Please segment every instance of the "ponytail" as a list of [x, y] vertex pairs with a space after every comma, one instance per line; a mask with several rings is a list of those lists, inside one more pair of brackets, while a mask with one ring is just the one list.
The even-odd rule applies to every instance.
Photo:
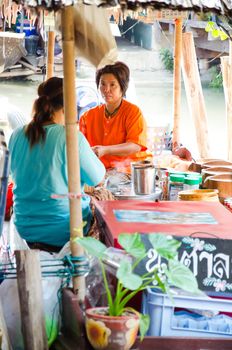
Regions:
[[45, 123], [53, 121], [53, 113], [64, 107], [63, 106], [63, 78], [53, 77], [40, 84], [38, 88], [38, 95], [39, 97], [35, 100], [33, 108], [33, 118], [31, 122], [27, 126], [25, 130], [25, 135], [29, 142], [31, 148], [36, 144], [40, 142], [44, 143], [46, 138], [46, 131], [43, 127]]
[[31, 149], [35, 144], [36, 144], [42, 141], [44, 144], [46, 136], [46, 132], [43, 126], [44, 123], [52, 120], [52, 115], [53, 109], [50, 104], [49, 98], [47, 96], [43, 95], [41, 96], [35, 100], [33, 108], [34, 112], [33, 118], [31, 122], [27, 125], [25, 132], [25, 134], [29, 141]]

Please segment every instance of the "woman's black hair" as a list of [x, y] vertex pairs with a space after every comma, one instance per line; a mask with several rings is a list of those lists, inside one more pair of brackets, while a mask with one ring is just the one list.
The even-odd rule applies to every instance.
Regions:
[[40, 142], [44, 142], [46, 137], [46, 132], [43, 126], [44, 123], [52, 121], [53, 115], [54, 112], [62, 108], [63, 108], [63, 78], [53, 77], [47, 80], [39, 85], [38, 90], [38, 98], [34, 101], [33, 110], [33, 118], [31, 122], [27, 126], [25, 130], [25, 134], [29, 141], [31, 149], [35, 144]]
[[98, 89], [100, 81], [102, 75], [105, 74], [113, 74], [117, 80], [120, 86], [123, 96], [125, 96], [128, 87], [130, 74], [130, 71], [128, 67], [125, 63], [118, 61], [115, 64], [111, 65], [107, 65], [100, 69], [96, 71], [96, 84]]

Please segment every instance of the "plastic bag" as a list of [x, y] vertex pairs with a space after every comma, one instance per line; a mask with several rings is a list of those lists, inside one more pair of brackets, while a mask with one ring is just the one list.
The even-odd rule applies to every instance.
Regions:
[[[5, 320], [11, 344], [14, 350], [23, 350], [24, 348], [23, 337], [21, 331], [21, 324], [20, 307], [18, 294], [17, 279], [5, 279], [0, 286], [0, 299], [2, 302], [2, 307]], [[58, 298], [57, 293], [61, 285], [61, 278], [57, 277], [47, 277], [42, 279], [43, 301], [44, 316], [45, 318], [45, 325], [48, 341], [48, 345], [51, 345], [56, 338], [58, 334], [60, 326], [59, 299]], [[40, 260], [55, 259], [59, 256], [41, 251], [40, 254]], [[54, 264], [57, 264], [56, 260], [54, 260]]]
[[[90, 260], [90, 271], [86, 278], [86, 282], [87, 290], [86, 289], [87, 306], [93, 307], [100, 306], [107, 306], [107, 297], [103, 279], [101, 266], [98, 259], [93, 256]], [[131, 262], [134, 259], [123, 250], [112, 247], [108, 247], [106, 251], [102, 260], [104, 264], [107, 275], [107, 279], [111, 295], [114, 295], [116, 283], [117, 283], [116, 278], [116, 273], [122, 259], [126, 259]]]
[[[98, 7], [94, 5], [89, 6], [83, 4], [79, 4], [74, 7], [74, 19], [75, 37], [76, 57], [82, 57], [86, 59], [98, 68], [105, 66], [107, 64], [113, 64], [117, 59], [117, 46], [114, 38], [111, 32], [110, 26], [107, 14], [106, 9]], [[61, 30], [61, 16], [58, 11], [57, 16], [56, 24], [58, 29]]]

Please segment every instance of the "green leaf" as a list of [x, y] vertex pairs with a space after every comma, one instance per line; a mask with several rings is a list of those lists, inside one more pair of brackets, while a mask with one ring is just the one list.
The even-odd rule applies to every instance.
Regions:
[[123, 259], [120, 263], [119, 267], [117, 271], [117, 277], [120, 281], [125, 275], [132, 273], [132, 267], [130, 262], [125, 260], [124, 262]]
[[198, 288], [198, 284], [196, 279], [191, 270], [187, 267], [177, 260], [169, 260], [169, 269], [165, 271], [166, 274], [171, 285], [175, 286], [186, 291], [193, 293], [201, 293], [199, 289]]
[[161, 234], [155, 233], [151, 233], [153, 234], [149, 234], [148, 237], [154, 249], [163, 257], [167, 259], [174, 258], [177, 254], [177, 250], [181, 244], [182, 243], [178, 241], [169, 236]]
[[122, 261], [117, 271], [116, 277], [117, 277], [124, 287], [125, 288], [131, 290], [137, 290], [142, 285], [143, 281], [141, 277], [140, 276], [133, 273], [132, 274], [132, 270], [131, 263], [127, 261]]
[[141, 239], [141, 235], [137, 233], [131, 234], [123, 233], [125, 234], [120, 234], [118, 238], [119, 244], [124, 248], [126, 252], [137, 258], [141, 258], [145, 257], [146, 253], [146, 251], [143, 243]]
[[150, 323], [150, 319], [149, 315], [145, 314], [140, 314], [140, 340], [142, 341], [147, 332], [149, 328]]
[[104, 244], [97, 240], [91, 237], [78, 237], [74, 240], [79, 244], [91, 255], [96, 257], [100, 259], [102, 258], [107, 248]]

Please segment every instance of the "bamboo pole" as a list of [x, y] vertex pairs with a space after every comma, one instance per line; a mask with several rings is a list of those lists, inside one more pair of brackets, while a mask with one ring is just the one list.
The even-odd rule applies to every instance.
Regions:
[[55, 38], [55, 32], [53, 31], [49, 31], [48, 34], [48, 47], [47, 56], [46, 79], [47, 79], [51, 78], [54, 74], [54, 56]]
[[222, 57], [221, 60], [222, 69], [223, 83], [226, 107], [226, 112], [227, 134], [227, 157], [229, 161], [232, 161], [232, 136], [231, 138], [232, 132], [232, 90], [230, 86], [231, 81], [232, 77], [232, 44], [230, 39], [229, 44], [229, 57]]
[[[80, 178], [79, 152], [78, 141], [77, 107], [76, 103], [75, 80], [76, 73], [75, 68], [74, 41], [74, 18], [73, 13], [74, 9], [73, 6], [65, 6], [62, 10], [61, 17], [63, 45], [63, 57], [64, 79], [64, 104], [65, 118], [66, 140], [67, 152], [68, 174], [68, 183], [69, 193], [81, 193]], [[75, 198], [73, 199], [69, 199], [70, 205], [70, 243], [72, 256], [77, 257], [75, 256], [83, 255], [83, 249], [72, 240], [79, 236], [83, 236], [82, 221], [82, 213], [81, 198]], [[83, 301], [85, 296], [85, 281], [84, 277], [77, 277], [73, 279], [73, 289], [74, 293], [78, 293], [78, 300]]]
[[173, 87], [173, 143], [174, 147], [180, 144], [180, 126], [181, 104], [181, 69], [182, 47], [182, 20], [180, 19], [175, 19], [175, 26], [174, 49], [174, 64]]
[[183, 33], [183, 66], [183, 74], [188, 104], [191, 115], [194, 121], [197, 141], [199, 153], [201, 158], [209, 158], [210, 154], [208, 138], [208, 125], [205, 105], [204, 98], [202, 90], [201, 82], [198, 68], [194, 42], [192, 33]]

